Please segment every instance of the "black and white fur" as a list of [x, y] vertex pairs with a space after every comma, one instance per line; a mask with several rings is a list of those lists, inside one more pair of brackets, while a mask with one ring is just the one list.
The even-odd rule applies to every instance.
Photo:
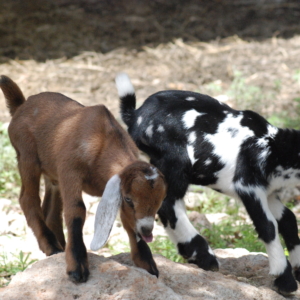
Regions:
[[[149, 155], [152, 163], [160, 169], [165, 176], [168, 186], [167, 197], [158, 213], [172, 241], [176, 244], [180, 254], [203, 269], [218, 269], [218, 263], [212, 251], [205, 240], [194, 228], [187, 217], [183, 198], [190, 184], [208, 186], [218, 191], [241, 200], [253, 222], [260, 239], [265, 243], [270, 265], [270, 274], [275, 275], [275, 287], [282, 293], [289, 293], [297, 290], [297, 284], [292, 273], [292, 267], [296, 278], [300, 282], [300, 243], [295, 215], [283, 205], [279, 196], [279, 191], [288, 186], [294, 186], [300, 183], [300, 131], [277, 128], [268, 123], [264, 118], [252, 111], [238, 111], [206, 95], [185, 91], [162, 91], [149, 96], [140, 108], [136, 109], [135, 91], [127, 75], [121, 72], [116, 79], [117, 88], [121, 102], [121, 117], [128, 127], [128, 131], [140, 149]], [[286, 258], [280, 242], [278, 232], [282, 235], [290, 255], [290, 263]]]

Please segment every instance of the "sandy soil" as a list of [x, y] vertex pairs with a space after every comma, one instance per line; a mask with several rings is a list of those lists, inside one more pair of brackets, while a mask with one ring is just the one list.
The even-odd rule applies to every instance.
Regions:
[[[300, 69], [300, 22], [300, 1], [280, 1], [270, 0], [264, 1], [244, 0], [216, 1], [116, 0], [105, 1], [87, 0], [57, 0], [53, 1], [31, 0], [25, 1], [0, 1], [0, 51], [1, 73], [10, 76], [20, 85], [26, 96], [47, 90], [61, 92], [87, 105], [102, 103], [108, 106], [118, 116], [118, 100], [113, 80], [117, 72], [124, 71], [129, 73], [136, 88], [140, 103], [150, 94], [163, 89], [187, 89], [217, 96], [227, 91], [231, 86], [237, 72], [241, 72], [246, 84], [259, 87], [262, 95], [257, 101], [259, 105], [256, 109], [268, 116], [273, 111], [287, 110], [292, 115], [296, 103], [292, 100], [299, 97], [300, 84], [295, 75]], [[9, 121], [9, 116], [1, 93], [0, 98], [0, 121]], [[239, 109], [247, 108], [242, 99], [249, 97], [241, 92]]]

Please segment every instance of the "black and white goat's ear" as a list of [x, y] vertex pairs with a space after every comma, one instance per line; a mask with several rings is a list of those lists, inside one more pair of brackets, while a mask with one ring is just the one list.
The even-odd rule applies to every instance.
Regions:
[[107, 241], [109, 237], [113, 224], [115, 220], [122, 201], [120, 191], [120, 178], [117, 174], [111, 177], [107, 183], [100, 202], [98, 206], [95, 218], [94, 229], [94, 236], [90, 246], [91, 250], [95, 251], [101, 248]]

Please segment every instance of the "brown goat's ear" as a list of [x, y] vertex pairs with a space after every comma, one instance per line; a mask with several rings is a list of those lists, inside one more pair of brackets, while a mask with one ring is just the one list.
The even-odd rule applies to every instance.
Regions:
[[101, 248], [107, 241], [109, 237], [113, 224], [115, 220], [122, 201], [120, 191], [120, 178], [117, 174], [110, 178], [110, 179], [107, 183], [100, 202], [98, 206], [95, 218], [94, 231], [94, 236], [90, 246], [91, 250], [95, 251]]

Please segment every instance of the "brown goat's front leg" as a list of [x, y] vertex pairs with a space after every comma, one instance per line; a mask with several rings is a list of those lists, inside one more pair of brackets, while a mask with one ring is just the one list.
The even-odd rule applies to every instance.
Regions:
[[68, 232], [68, 236], [66, 248], [66, 253], [67, 273], [72, 281], [77, 282], [86, 282], [88, 278], [89, 274], [87, 254], [87, 251], [83, 241], [83, 234], [82, 232], [85, 220], [86, 212], [85, 204], [82, 199], [81, 190], [82, 189], [78, 189], [78, 186], [74, 180], [68, 180], [64, 182], [66, 183], [61, 182], [61, 190], [63, 198], [63, 204], [65, 220]]
[[136, 232], [126, 223], [125, 218], [121, 212], [121, 217], [124, 229], [126, 230], [129, 238], [131, 250], [131, 257], [136, 266], [146, 270], [147, 271], [151, 274], [156, 276], [157, 277], [159, 276], [159, 272], [157, 268], [156, 264], [154, 260], [150, 249], [146, 242], [138, 236]]

